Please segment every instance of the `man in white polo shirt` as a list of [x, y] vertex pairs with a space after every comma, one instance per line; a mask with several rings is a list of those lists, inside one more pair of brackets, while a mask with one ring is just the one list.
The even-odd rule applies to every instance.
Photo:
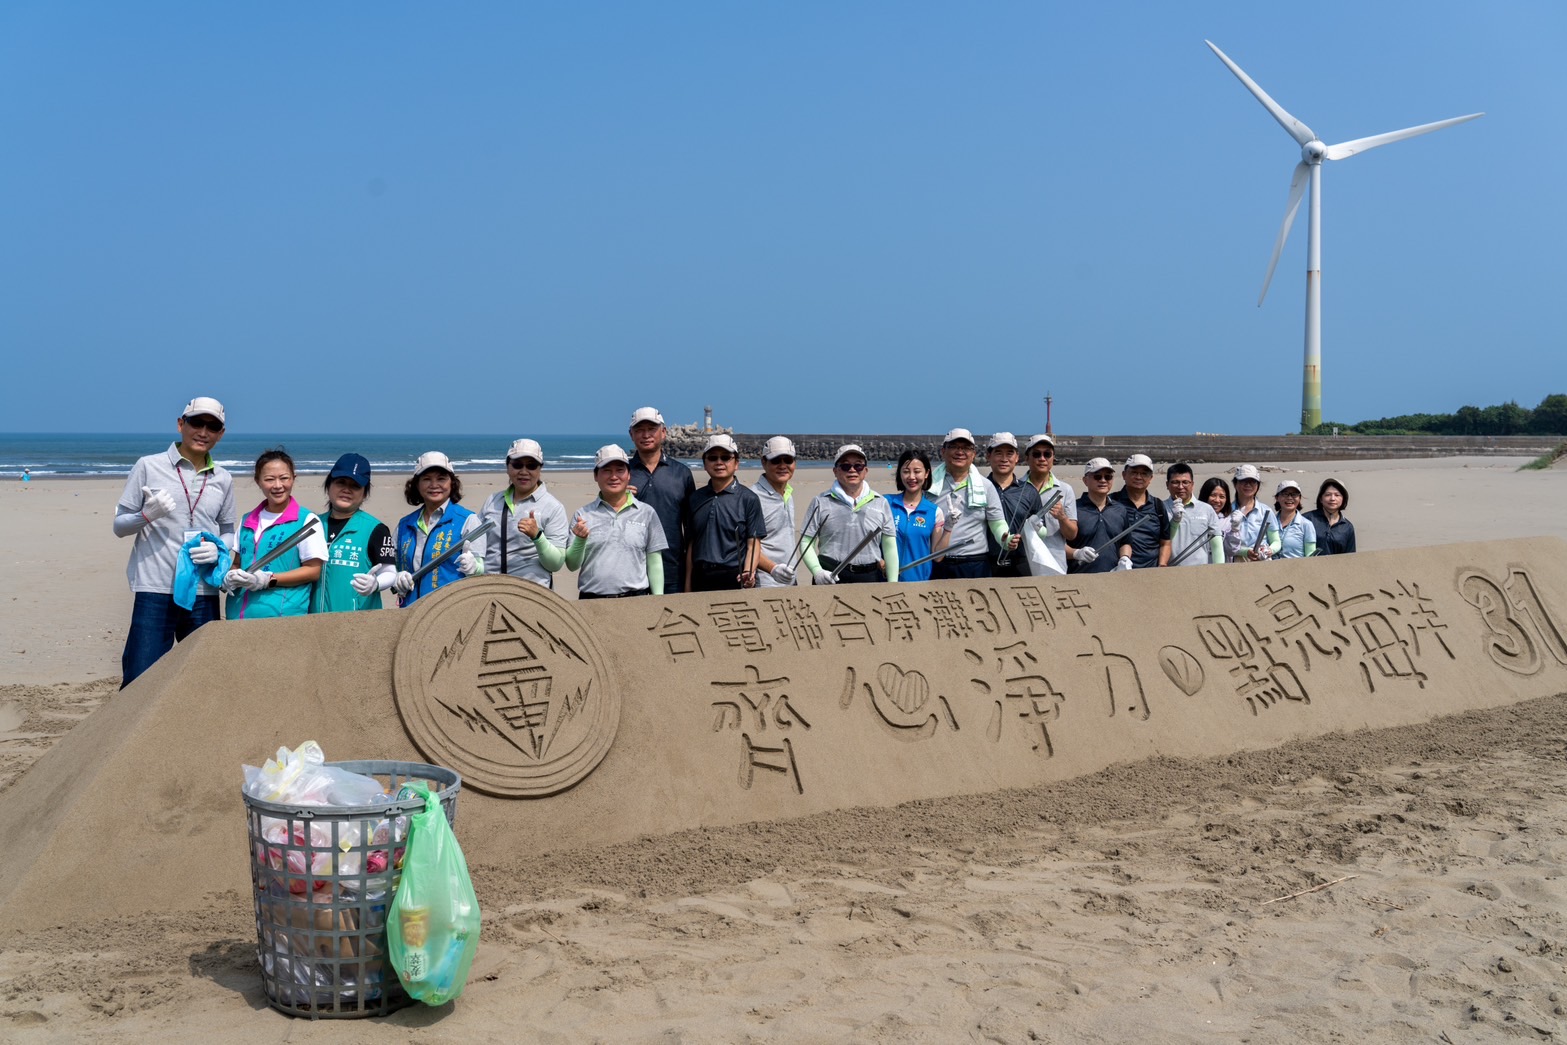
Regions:
[[[201, 580], [197, 585], [194, 603], [188, 610], [174, 602], [176, 572], [193, 567], [199, 572], [232, 557], [237, 531], [237, 513], [231, 474], [214, 463], [210, 454], [224, 435], [226, 420], [223, 405], [212, 397], [198, 397], [188, 402], [176, 421], [180, 439], [162, 453], [142, 457], [134, 464], [116, 508], [113, 530], [117, 537], [135, 536], [126, 573], [134, 596], [133, 615], [122, 658], [122, 688], [130, 684], [179, 641], [207, 622], [219, 619], [218, 589]], [[181, 563], [183, 545], [203, 531], [221, 538], [222, 546], [205, 541], [190, 548], [187, 565]]]
[[541, 445], [533, 439], [519, 438], [512, 443], [506, 453], [506, 468], [510, 483], [507, 488], [490, 496], [480, 509], [480, 523], [495, 521], [497, 538], [485, 544], [485, 574], [510, 574], [546, 587], [553, 587], [553, 574], [564, 565], [564, 552], [570, 536], [568, 516], [561, 502], [549, 492], [542, 478], [543, 451]]
[[991, 481], [973, 470], [976, 446], [972, 433], [963, 427], [948, 430], [942, 445], [943, 465], [934, 470], [929, 495], [943, 511], [950, 538], [945, 555], [934, 564], [932, 580], [990, 577], [992, 572], [985, 533], [988, 528], [1000, 545], [1008, 545], [1011, 536], [1007, 529], [1001, 493]]
[[1221, 523], [1214, 509], [1206, 502], [1196, 499], [1193, 470], [1188, 463], [1178, 462], [1167, 469], [1166, 485], [1170, 496], [1164, 503], [1170, 521], [1171, 555], [1167, 566], [1185, 566], [1224, 563]]
[[1055, 475], [1053, 470], [1056, 459], [1054, 438], [1045, 432], [1031, 437], [1025, 450], [1029, 482], [1039, 494], [1042, 502], [1055, 501], [1047, 513], [1024, 528], [1024, 539], [1032, 575], [1064, 575], [1068, 569], [1067, 544], [1076, 538], [1078, 530], [1076, 502], [1077, 495], [1071, 484]]

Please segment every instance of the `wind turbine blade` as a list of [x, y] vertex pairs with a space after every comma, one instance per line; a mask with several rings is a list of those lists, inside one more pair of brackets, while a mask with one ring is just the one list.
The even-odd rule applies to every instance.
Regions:
[[1326, 159], [1337, 160], [1349, 157], [1383, 145], [1415, 137], [1478, 118], [1486, 114], [1482, 112], [1449, 119], [1345, 142], [1328, 147], [1324, 154]]
[[1295, 167], [1291, 183], [1286, 213], [1271, 257], [1266, 276], [1257, 305], [1261, 306], [1268, 290], [1278, 261], [1299, 208], [1309, 176], [1310, 168], [1307, 163], [1301, 162]]
[[1317, 137], [1311, 129], [1286, 111], [1221, 50], [1210, 41], [1204, 40], [1206, 44], [1279, 123], [1299, 144], [1304, 145]]

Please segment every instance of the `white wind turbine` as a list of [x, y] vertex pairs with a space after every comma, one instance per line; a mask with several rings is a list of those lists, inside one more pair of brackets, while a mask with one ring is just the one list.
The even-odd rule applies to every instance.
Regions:
[[1320, 222], [1321, 208], [1321, 167], [1323, 161], [1344, 159], [1387, 144], [1419, 136], [1480, 117], [1485, 113], [1476, 113], [1331, 145], [1324, 144], [1309, 127], [1287, 112], [1211, 41], [1204, 42], [1301, 147], [1301, 160], [1293, 172], [1286, 212], [1257, 305], [1262, 304], [1309, 178], [1310, 200], [1308, 215], [1307, 278], [1304, 378], [1301, 423], [1303, 433], [1321, 424], [1320, 314], [1321, 310]]

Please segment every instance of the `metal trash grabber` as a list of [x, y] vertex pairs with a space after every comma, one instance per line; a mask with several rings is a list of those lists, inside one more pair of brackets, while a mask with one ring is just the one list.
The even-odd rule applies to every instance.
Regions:
[[[1034, 513], [1033, 517], [1047, 514], [1064, 496], [1063, 491], [1058, 488], [1053, 490], [1049, 498], [1043, 503], [1039, 512]], [[997, 560], [996, 566], [1010, 566], [1013, 549], [1008, 547], [1003, 549]]]
[[1108, 549], [1119, 544], [1120, 540], [1129, 534], [1148, 519], [1156, 517], [1151, 515], [1140, 516], [1129, 526], [1104, 544], [1096, 548], [1096, 555], [1101, 555]]
[[1177, 566], [1196, 549], [1208, 543], [1215, 533], [1211, 524], [1200, 535], [1196, 537], [1177, 555], [1169, 561], [1168, 566]]
[[413, 583], [416, 587], [420, 580], [445, 562], [461, 554], [472, 540], [484, 535], [496, 527], [495, 519], [484, 523], [473, 531], [462, 537], [450, 548], [435, 559], [427, 563], [411, 575]]
[[296, 532], [265, 554], [257, 558], [250, 566], [244, 567], [245, 571], [252, 573], [263, 569], [282, 555], [296, 547], [314, 532], [319, 522], [318, 518], [313, 518]]
[[900, 564], [900, 576], [906, 570], [917, 567], [947, 554], [949, 548], [945, 547], [940, 550], [929, 554], [921, 558], [912, 561], [906, 564]]
[[[803, 560], [803, 543], [809, 537], [814, 538], [817, 534], [807, 534], [811, 521], [818, 513], [818, 503], [813, 499], [810, 510], [798, 536], [794, 548], [786, 560], [786, 564], [792, 570], [797, 567], [797, 560]], [[818, 524], [818, 534], [820, 528]]]
[[870, 530], [847, 556], [841, 560], [831, 573], [831, 579], [835, 582], [852, 561], [880, 532], [880, 528], [876, 527]]

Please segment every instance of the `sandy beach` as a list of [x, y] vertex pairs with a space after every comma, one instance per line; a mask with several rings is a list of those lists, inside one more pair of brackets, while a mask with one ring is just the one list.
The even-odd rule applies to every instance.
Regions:
[[[486, 924], [468, 990], [453, 1007], [408, 1009], [384, 1020], [311, 1024], [269, 1010], [256, 973], [254, 916], [247, 893], [191, 897], [182, 915], [67, 926], [0, 939], [0, 1039], [11, 1041], [696, 1041], [1389, 1042], [1551, 1040], [1567, 1034], [1567, 834], [1567, 695], [1412, 726], [1340, 735], [1215, 760], [1150, 760], [1045, 787], [681, 834], [473, 870]], [[9, 532], [0, 665], [0, 793], [56, 740], [114, 694], [131, 601], [123, 573], [129, 545], [109, 532], [121, 480], [48, 480], [0, 488], [0, 516]], [[1567, 536], [1567, 470], [1518, 472], [1519, 458], [1262, 464], [1264, 493], [1288, 476], [1312, 493], [1329, 474], [1346, 484], [1362, 551], [1507, 537]], [[594, 495], [587, 472], [546, 476], [569, 510]], [[366, 506], [389, 522], [405, 511], [388, 481]], [[831, 481], [827, 469], [801, 469], [795, 485], [800, 504]], [[505, 481], [500, 475], [465, 475], [471, 505]], [[257, 500], [246, 477], [236, 480], [243, 508]], [[890, 491], [890, 475], [876, 469], [872, 485]], [[1200, 465], [1197, 480], [1228, 471]]]

